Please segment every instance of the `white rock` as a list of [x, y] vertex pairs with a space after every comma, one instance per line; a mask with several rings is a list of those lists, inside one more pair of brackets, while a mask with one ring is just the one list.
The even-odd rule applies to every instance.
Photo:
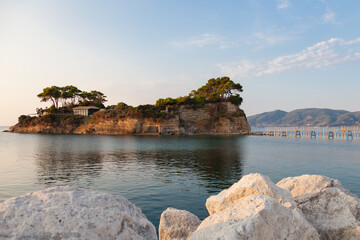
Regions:
[[274, 199], [264, 195], [254, 195], [243, 198], [243, 199], [232, 207], [216, 213], [205, 219], [191, 236], [190, 240], [215, 239], [222, 240], [220, 239], [233, 240], [237, 239], [258, 240], [265, 239], [269, 240], [288, 239], [286, 240], [299, 239], [318, 239], [318, 232], [309, 224], [300, 211], [295, 211], [280, 204]]
[[280, 187], [290, 190], [299, 207], [309, 222], [318, 230], [321, 239], [360, 239], [360, 201], [358, 197], [342, 187], [341, 183], [337, 180], [323, 176], [315, 175], [302, 175], [304, 176], [286, 178], [280, 181], [277, 185]]
[[175, 209], [173, 208], [167, 208], [161, 215], [159, 227], [159, 240], [186, 240], [197, 228], [201, 222], [198, 217], [188, 211]]
[[234, 206], [244, 198], [253, 194], [262, 194], [270, 197], [275, 199], [279, 203], [283, 205], [292, 209], [296, 209], [297, 207], [295, 202], [289, 191], [281, 188], [275, 185], [269, 177], [257, 173], [243, 176], [238, 182], [234, 184], [228, 189], [224, 190], [217, 195], [209, 197], [206, 202], [206, 206], [209, 213], [211, 215], [215, 213]]
[[54, 187], [46, 190], [32, 193], [10, 199], [0, 203], [0, 239], [110, 239], [157, 239], [155, 227], [147, 219], [140, 209], [121, 196], [113, 195], [69, 187]]

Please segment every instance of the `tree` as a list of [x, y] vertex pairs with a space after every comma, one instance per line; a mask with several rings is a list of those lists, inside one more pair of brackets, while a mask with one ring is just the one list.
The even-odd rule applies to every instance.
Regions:
[[75, 105], [77, 100], [78, 99], [80, 94], [82, 91], [76, 87], [72, 85], [67, 85], [69, 86], [62, 87], [61, 90], [61, 96], [63, 100], [63, 105], [67, 105], [67, 99], [70, 99], [70, 103], [68, 104]]
[[104, 104], [107, 100], [105, 95], [99, 91], [94, 90], [90, 92], [82, 91], [76, 87], [72, 85], [67, 85], [69, 86], [61, 87], [55, 86], [44, 88], [42, 93], [36, 95], [41, 98], [41, 102], [46, 102], [50, 100], [52, 102], [55, 109], [59, 109], [59, 101], [62, 107], [65, 107], [69, 105], [74, 105], [78, 104], [83, 105], [91, 105], [96, 106], [100, 108], [105, 108]]
[[241, 105], [243, 99], [240, 96], [240, 92], [244, 91], [239, 83], [235, 83], [228, 77], [225, 76], [220, 78], [214, 78], [210, 79], [207, 83], [198, 89], [190, 92], [188, 96], [183, 97], [179, 97], [175, 99], [171, 98], [161, 99], [163, 98], [158, 99], [155, 104], [157, 107], [164, 108], [167, 106], [187, 104], [191, 105], [202, 106], [209, 102], [224, 102], [228, 101], [236, 105]]
[[99, 91], [93, 90], [90, 92], [82, 91], [79, 95], [81, 99], [82, 100], [78, 103], [81, 105], [93, 105], [102, 108], [104, 108], [104, 104], [107, 100], [106, 101], [106, 96], [102, 93]]
[[230, 101], [239, 105], [242, 103], [242, 99], [239, 93], [243, 91], [242, 87], [239, 83], [235, 83], [228, 77], [225, 76], [220, 78], [213, 78], [209, 80], [205, 85], [201, 87], [197, 90], [193, 90], [189, 95], [189, 97], [194, 98], [204, 97], [208, 103], [209, 102]]
[[163, 99], [161, 98], [156, 101], [155, 105], [158, 107], [163, 107], [171, 105], [177, 105], [178, 103], [177, 99], [174, 99], [169, 97], [165, 99]]
[[44, 88], [42, 93], [41, 93], [37, 95], [40, 99], [41, 97], [41, 102], [46, 102], [50, 100], [51, 100], [55, 108], [58, 108], [58, 103], [59, 99], [61, 96], [61, 88], [57, 86], [53, 86], [45, 88]]

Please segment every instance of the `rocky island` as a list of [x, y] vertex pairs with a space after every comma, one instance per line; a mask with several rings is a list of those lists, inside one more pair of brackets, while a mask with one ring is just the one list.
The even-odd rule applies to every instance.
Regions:
[[142, 105], [133, 107], [121, 102], [116, 105], [104, 106], [106, 96], [99, 91], [83, 92], [73, 86], [45, 88], [38, 96], [43, 101], [52, 101], [53, 105], [49, 108], [43, 109], [37, 109], [38, 116], [32, 116], [20, 115], [18, 123], [10, 128], [10, 132], [25, 133], [77, 134], [137, 135], [236, 135], [247, 134], [251, 131], [244, 112], [239, 107], [243, 101], [240, 95], [242, 91], [242, 86], [226, 77], [216, 78], [211, 79], [203, 86], [184, 97], [160, 99], [153, 105]]

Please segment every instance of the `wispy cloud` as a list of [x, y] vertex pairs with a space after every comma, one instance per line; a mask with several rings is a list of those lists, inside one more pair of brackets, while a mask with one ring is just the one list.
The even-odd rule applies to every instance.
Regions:
[[326, 23], [335, 23], [335, 20], [336, 14], [329, 8], [328, 7], [326, 12], [322, 17], [323, 21]]
[[269, 31], [257, 32], [253, 34], [253, 35], [248, 42], [249, 44], [254, 45], [254, 44], [261, 48], [265, 46], [271, 46], [289, 41], [294, 39], [295, 37], [290, 34], [281, 34], [277, 32], [272, 30], [267, 30]]
[[251, 46], [254, 50], [258, 50], [263, 48], [267, 46], [271, 46], [279, 44], [295, 39], [294, 34], [288, 32], [284, 33], [278, 29], [271, 28], [263, 31], [258, 31], [245, 37], [241, 38], [232, 38], [230, 41], [230, 38], [225, 36], [221, 36], [214, 34], [207, 33], [200, 35], [188, 38], [181, 41], [173, 41], [171, 44], [176, 47], [182, 47], [180, 48], [191, 47], [197, 47], [216, 46], [221, 49], [237, 47], [246, 45]]
[[289, 1], [287, 0], [278, 0], [277, 3], [278, 3], [277, 6], [278, 9], [285, 9], [289, 7], [290, 5]]
[[237, 76], [242, 77], [249, 77], [253, 75], [254, 75], [254, 73], [258, 68], [258, 66], [256, 64], [249, 61], [244, 60], [239, 63], [229, 64], [224, 65], [220, 64], [218, 64], [218, 67], [222, 70], [220, 71], [226, 75], [233, 77]]
[[360, 37], [355, 39], [347, 41], [340, 38], [332, 38], [326, 41], [319, 42], [303, 50], [298, 53], [287, 55], [277, 57], [269, 61], [261, 62], [257, 62], [243, 61], [239, 63], [225, 64], [220, 64], [218, 65], [223, 73], [232, 77], [236, 76], [241, 77], [259, 76], [278, 73], [286, 71], [295, 71], [316, 68], [320, 69], [328, 66], [353, 61], [360, 59]]
[[212, 45], [218, 45], [220, 49], [221, 48], [226, 48], [230, 47], [235, 46], [235, 43], [227, 40], [226, 38], [218, 36], [219, 35], [206, 33], [199, 36], [194, 37], [187, 39], [183, 41], [177, 41], [172, 43], [174, 46], [179, 47], [188, 47], [192, 46], [201, 47]]

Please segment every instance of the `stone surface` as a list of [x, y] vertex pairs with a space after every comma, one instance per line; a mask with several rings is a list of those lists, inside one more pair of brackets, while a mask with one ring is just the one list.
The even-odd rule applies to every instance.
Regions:
[[124, 198], [120, 196], [69, 187], [54, 187], [46, 190], [32, 193], [10, 199], [0, 203], [0, 239], [124, 239], [137, 240], [144, 239], [148, 240], [157, 239], [155, 227], [147, 219], [141, 210]]
[[198, 217], [188, 211], [175, 209], [173, 208], [167, 208], [161, 215], [159, 227], [159, 240], [186, 240], [197, 228], [201, 222]]
[[359, 198], [342, 187], [341, 183], [337, 180], [323, 176], [315, 175], [302, 175], [304, 176], [286, 178], [277, 183], [278, 186], [289, 190], [308, 221], [318, 230], [321, 239], [360, 239], [360, 202]]
[[244, 198], [253, 194], [262, 194], [274, 198], [278, 202], [283, 205], [292, 209], [296, 209], [297, 207], [295, 202], [289, 191], [281, 188], [275, 185], [269, 177], [256, 173], [243, 176], [238, 182], [234, 184], [228, 189], [224, 190], [217, 195], [209, 197], [206, 202], [206, 206], [208, 211], [210, 215], [223, 210], [227, 208], [230, 208], [239, 203]]
[[301, 213], [300, 211], [295, 211], [280, 204], [274, 199], [264, 195], [257, 195], [255, 194], [244, 198], [235, 205], [212, 215], [205, 219], [191, 236], [190, 240], [215, 239], [221, 240], [222, 239], [231, 240], [240, 239], [255, 240], [265, 239], [270, 240], [285, 239], [289, 240], [294, 239], [318, 239], [318, 233], [308, 222]]

